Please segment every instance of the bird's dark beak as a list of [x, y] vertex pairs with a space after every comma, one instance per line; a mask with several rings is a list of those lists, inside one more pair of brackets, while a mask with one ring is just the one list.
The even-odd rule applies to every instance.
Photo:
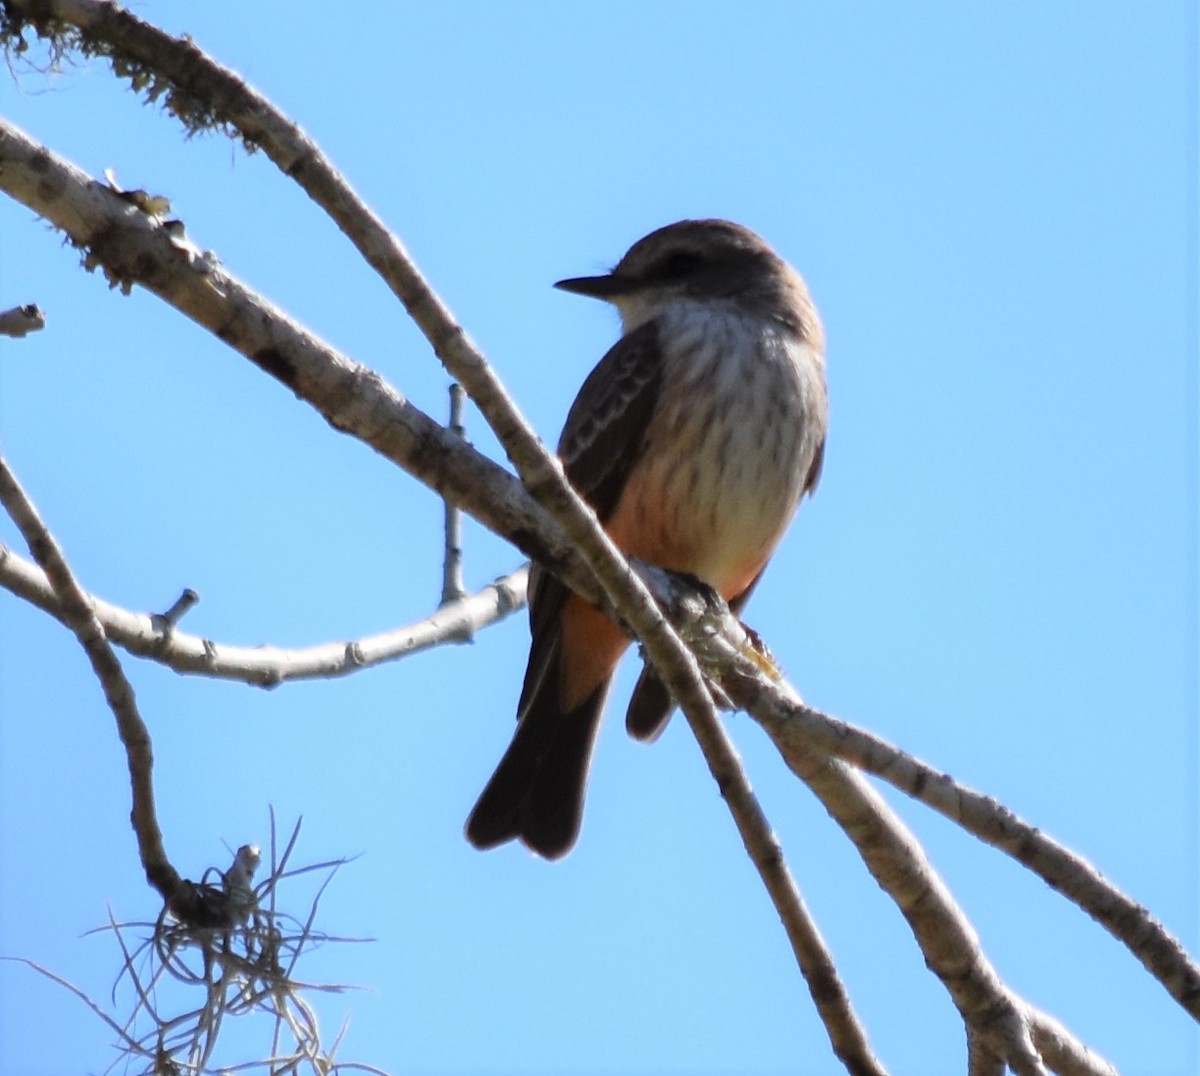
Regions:
[[573, 293], [608, 300], [626, 294], [632, 289], [629, 280], [614, 273], [610, 273], [605, 275], [564, 279], [555, 283], [553, 287]]

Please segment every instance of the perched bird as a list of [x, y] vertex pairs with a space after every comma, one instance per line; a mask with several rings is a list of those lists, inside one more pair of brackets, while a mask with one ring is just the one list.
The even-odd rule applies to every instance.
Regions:
[[[719, 592], [737, 612], [748, 598], [804, 493], [815, 490], [822, 466], [827, 419], [822, 326], [802, 280], [759, 236], [739, 225], [718, 219], [669, 224], [635, 243], [609, 274], [561, 280], [556, 288], [613, 302], [619, 312], [624, 334], [588, 376], [570, 410], [557, 448], [567, 476], [622, 552], [663, 568], [693, 574]], [[532, 642], [513, 740], [466, 822], [466, 839], [482, 850], [516, 838], [544, 857], [557, 858], [571, 849], [579, 833], [587, 771], [605, 697], [618, 660], [631, 640], [617, 624], [535, 564], [528, 583]], [[636, 685], [626, 717], [629, 734], [648, 741], [659, 735], [673, 704], [664, 684], [648, 665]]]

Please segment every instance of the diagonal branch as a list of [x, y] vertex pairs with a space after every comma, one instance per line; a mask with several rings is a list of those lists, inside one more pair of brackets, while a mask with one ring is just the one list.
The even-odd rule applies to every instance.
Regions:
[[132, 819], [143, 867], [148, 880], [166, 898], [179, 887], [181, 879], [167, 858], [156, 816], [151, 775], [152, 757], [149, 734], [137, 710], [136, 699], [99, 622], [92, 613], [86, 594], [78, 585], [62, 553], [6, 462], [0, 457], [0, 502], [13, 520], [53, 588], [64, 620], [81, 644], [101, 684], [127, 754], [133, 799]]
[[1053, 1071], [1064, 1076], [1093, 1076], [1097, 1073], [1116, 1075], [1112, 1066], [1072, 1035], [1064, 1026], [1051, 1016], [1032, 1009], [1028, 1014], [1032, 1038], [1041, 1055]]
[[[1037, 1076], [1046, 1072], [1041, 1050], [1033, 1038], [1036, 1011], [1004, 983], [982, 949], [974, 930], [915, 838], [861, 773], [823, 749], [798, 738], [784, 757], [788, 766], [804, 781], [851, 840], [867, 868], [904, 916], [929, 968], [938, 976], [960, 1013], [977, 1056], [995, 1055], [1021, 1076]], [[756, 702], [746, 697], [745, 682], [762, 678], [749, 675], [749, 668], [760, 666], [746, 655], [749, 644], [745, 630], [719, 605], [714, 619], [712, 603], [671, 585], [669, 573], [652, 567], [643, 570], [659, 584], [654, 588], [665, 595], [674, 621], [686, 621], [684, 633], [704, 667], [739, 706]], [[1060, 1054], [1082, 1063], [1095, 1059], [1095, 1063], [1071, 1070], [1089, 1076], [1116, 1076], [1113, 1069], [1068, 1036], [1059, 1024], [1045, 1020], [1062, 1031]], [[774, 685], [798, 703], [790, 686]], [[724, 675], [736, 665], [741, 676]]]
[[483, 363], [482, 355], [422, 275], [398, 238], [393, 235], [301, 127], [234, 72], [207, 55], [189, 39], [175, 37], [131, 14], [119, 5], [101, 0], [2, 0], [11, 17], [27, 19], [59, 49], [68, 45], [62, 30], [72, 28], [86, 40], [88, 54], [109, 54], [137, 89], [152, 85], [155, 95], [166, 89], [165, 105], [191, 132], [210, 127], [236, 132], [248, 148], [260, 150], [323, 209], [398, 298], [452, 374], [459, 368]]
[[413, 405], [381, 377], [336, 351], [209, 259], [195, 259], [182, 249], [169, 228], [0, 118], [0, 189], [63, 231], [74, 245], [87, 251], [88, 266], [101, 265], [114, 285], [140, 284], [207, 329], [313, 407], [331, 426], [360, 440], [541, 563], [590, 600], [605, 606], [607, 600], [580, 556], [516, 478]]
[[1176, 938], [1142, 906], [1111, 884], [1091, 864], [990, 797], [966, 787], [876, 735], [805, 705], [788, 685], [769, 683], [730, 644], [716, 647], [705, 667], [739, 707], [745, 709], [761, 724], [789, 765], [811, 750], [831, 754], [877, 776], [956, 823], [971, 834], [1014, 858], [1089, 914], [1127, 948], [1191, 1016], [1200, 1020], [1200, 968]]
[[132, 807], [131, 818], [140, 858], [147, 880], [163, 898], [168, 908], [183, 922], [198, 925], [212, 925], [207, 919], [211, 906], [202, 897], [201, 888], [182, 878], [167, 858], [156, 814], [152, 777], [153, 754], [149, 733], [138, 711], [135, 695], [101, 626], [91, 610], [86, 593], [79, 586], [58, 545], [4, 459], [0, 457], [0, 502], [13, 520], [54, 589], [65, 620], [83, 648], [102, 687], [106, 699], [115, 718], [121, 742], [125, 748], [131, 786]]

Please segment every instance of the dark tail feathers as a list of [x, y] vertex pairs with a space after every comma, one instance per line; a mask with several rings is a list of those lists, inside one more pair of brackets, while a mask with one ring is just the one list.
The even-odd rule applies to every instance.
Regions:
[[466, 822], [465, 833], [469, 843], [482, 850], [516, 839], [547, 859], [559, 858], [573, 847], [580, 829], [587, 772], [608, 684], [601, 684], [585, 701], [567, 713], [559, 711], [557, 677], [551, 676], [539, 686], [518, 725], [512, 741]]

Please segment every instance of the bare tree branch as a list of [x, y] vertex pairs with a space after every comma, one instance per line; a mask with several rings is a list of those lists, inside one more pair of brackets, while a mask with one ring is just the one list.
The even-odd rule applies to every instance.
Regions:
[[[462, 571], [463, 552], [461, 542], [461, 510], [449, 500], [444, 500], [444, 546], [442, 600], [443, 605], [461, 598], [465, 592]], [[461, 438], [466, 436], [462, 417], [463, 391], [457, 383], [451, 383], [449, 390], [449, 415], [448, 428], [451, 434]]]
[[1116, 1076], [1116, 1069], [1083, 1044], [1055, 1019], [1040, 1011], [1031, 1011], [1030, 1016], [1033, 1040], [1042, 1056], [1054, 1071], [1062, 1076], [1095, 1076], [1098, 1072], [1110, 1076]]
[[[1056, 1047], [1056, 1071], [1065, 1063], [1090, 1076], [1115, 1076], [1115, 1070], [1072, 1037], [1057, 1022], [1034, 1009], [1005, 985], [984, 953], [975, 932], [913, 836], [861, 774], [846, 763], [796, 736], [784, 754], [788, 766], [806, 782], [855, 846], [868, 869], [904, 915], [930, 969], [940, 978], [963, 1018], [976, 1057], [990, 1053], [1021, 1074], [1045, 1073], [1043, 1041]], [[671, 575], [653, 567], [642, 571], [660, 581], [675, 623], [687, 620], [682, 632], [703, 664], [735, 703], [752, 711], [760, 708], [758, 695], [745, 689], [750, 680], [764, 687], [760, 660], [747, 657], [748, 636], [727, 610], [719, 609], [715, 624], [711, 607], [670, 584]], [[791, 687], [781, 682], [771, 687], [799, 704]], [[1034, 1042], [1034, 1031], [1053, 1028], [1057, 1035]], [[737, 676], [725, 675], [736, 668]]]
[[[457, 370], [478, 371], [486, 366], [481, 354], [419, 271], [397, 237], [392, 234], [303, 130], [233, 71], [222, 66], [186, 38], [177, 38], [141, 20], [118, 5], [100, 0], [3, 0], [12, 16], [26, 18], [58, 48], [66, 47], [61, 32], [71, 26], [87, 39], [90, 53], [105, 52], [120, 60], [120, 69], [136, 88], [153, 86], [156, 93], [165, 89], [165, 105], [191, 131], [216, 127], [237, 133], [248, 147], [260, 149], [286, 177], [297, 183], [332, 219], [402, 303], [453, 376]], [[474, 399], [470, 383], [461, 382]]]
[[[191, 588], [185, 588], [178, 599], [163, 613], [151, 615], [151, 620], [165, 632], [173, 630], [181, 618], [199, 602], [199, 594]], [[3, 557], [4, 551], [0, 546], [0, 561]]]
[[910, 927], [931, 970], [939, 977], [960, 1013], [967, 1028], [1020, 1075], [1046, 1072], [1031, 1040], [1024, 1003], [1004, 983], [982, 949], [975, 932], [914, 838], [863, 776], [839, 760], [808, 752], [788, 758], [788, 765], [812, 788], [828, 812], [850, 837], [871, 874], [895, 902]]
[[[487, 626], [506, 617], [524, 605], [527, 567], [523, 566], [476, 591], [439, 608], [426, 617], [404, 626], [354, 640], [331, 642], [300, 648], [234, 646], [182, 632], [162, 620], [162, 615], [134, 613], [90, 594], [85, 595], [109, 640], [133, 654], [159, 662], [181, 673], [189, 673], [271, 687], [293, 680], [325, 679], [349, 674], [448, 643], [466, 641]], [[0, 543], [0, 585], [65, 623], [61, 607], [43, 571]]]
[[983, 841], [1013, 857], [1083, 909], [1118, 939], [1192, 1016], [1200, 1020], [1200, 968], [1177, 939], [1142, 906], [1108, 882], [1094, 866], [993, 799], [964, 786], [878, 736], [803, 704], [790, 686], [764, 681], [754, 663], [739, 659], [734, 644], [715, 649], [711, 661], [705, 661], [705, 671], [717, 678], [731, 699], [762, 725], [789, 764], [813, 749], [832, 754], [879, 777], [953, 821]]
[[135, 695], [113, 650], [58, 545], [5, 461], [0, 457], [0, 502], [17, 526], [53, 588], [64, 621], [77, 638], [88, 657], [116, 721], [118, 733], [126, 752], [132, 799], [131, 822], [145, 876], [164, 901], [165, 909], [187, 928], [223, 927], [239, 920], [245, 912], [245, 891], [257, 860], [257, 852], [247, 846], [239, 850], [236, 859], [244, 885], [237, 887], [197, 884], [181, 877], [168, 859], [157, 818], [153, 789], [153, 756], [150, 735], [138, 711]]
[[72, 244], [88, 251], [88, 266], [102, 265], [113, 286], [140, 284], [219, 337], [316, 409], [335, 429], [354, 436], [540, 562], [591, 601], [612, 608], [578, 554], [517, 479], [413, 405], [377, 374], [341, 355], [210, 260], [197, 260], [179, 247], [177, 234], [0, 118], [0, 188], [66, 233]]
[[152, 779], [152, 752], [149, 734], [139, 714], [134, 693], [83, 592], [76, 581], [59, 548], [6, 462], [0, 457], [0, 502], [14, 521], [55, 592], [65, 622], [79, 640], [101, 684], [106, 699], [116, 719], [119, 735], [126, 750], [133, 804], [131, 817], [141, 861], [148, 881], [170, 905], [177, 903], [184, 909], [186, 884], [167, 858], [156, 816]]

